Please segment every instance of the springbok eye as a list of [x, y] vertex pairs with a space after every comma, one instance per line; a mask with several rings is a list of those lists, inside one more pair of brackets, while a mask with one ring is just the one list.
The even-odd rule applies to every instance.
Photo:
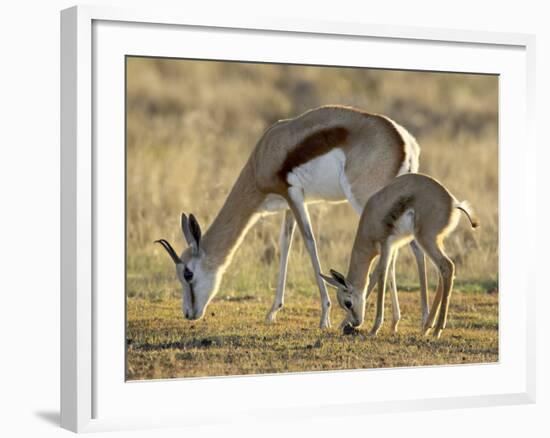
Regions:
[[352, 306], [352, 302], [350, 301], [345, 301], [344, 304], [346, 308], [350, 309]]
[[184, 279], [188, 282], [190, 282], [192, 280], [193, 276], [193, 272], [188, 269], [186, 265], [184, 269], [184, 275], [183, 273]]

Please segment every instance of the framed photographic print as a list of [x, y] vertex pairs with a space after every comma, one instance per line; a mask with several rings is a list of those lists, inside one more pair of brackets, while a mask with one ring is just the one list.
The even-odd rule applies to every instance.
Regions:
[[531, 135], [534, 40], [532, 36], [368, 25], [248, 18], [228, 23], [220, 17], [77, 6], [62, 12], [61, 46], [62, 56], [62, 426], [77, 432], [226, 422], [253, 417], [331, 415], [533, 402], [534, 398], [534, 322], [532, 269], [523, 256], [534, 243], [534, 145]]

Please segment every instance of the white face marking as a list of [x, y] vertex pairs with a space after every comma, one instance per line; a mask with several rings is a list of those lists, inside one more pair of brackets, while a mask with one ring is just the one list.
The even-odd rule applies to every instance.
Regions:
[[[181, 264], [178, 268], [178, 277], [182, 285], [182, 309], [186, 319], [195, 320], [202, 318], [208, 304], [218, 291], [220, 274], [219, 272], [212, 272], [208, 271], [203, 268], [203, 254], [197, 256], [193, 256], [185, 265]], [[186, 280], [184, 276], [185, 267], [193, 274], [191, 280]]]
[[358, 293], [352, 288], [354, 287], [348, 288], [339, 287], [337, 291], [337, 299], [340, 306], [346, 313], [347, 319], [353, 327], [359, 327], [364, 323], [365, 305], [365, 293]]
[[341, 201], [346, 199], [346, 196], [342, 189], [340, 182], [340, 174], [342, 173], [345, 160], [345, 154], [340, 148], [336, 148], [323, 155], [315, 158], [293, 169], [287, 176], [287, 181], [289, 185], [303, 190], [305, 201], [309, 202], [317, 200], [332, 201]]

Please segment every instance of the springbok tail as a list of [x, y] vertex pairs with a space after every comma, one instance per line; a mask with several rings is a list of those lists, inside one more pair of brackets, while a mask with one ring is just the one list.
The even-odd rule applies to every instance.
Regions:
[[468, 218], [471, 224], [471, 227], [475, 229], [476, 228], [480, 226], [478, 219], [475, 214], [471, 205], [468, 201], [463, 201], [461, 202], [456, 204], [455, 207], [465, 213], [465, 214]]

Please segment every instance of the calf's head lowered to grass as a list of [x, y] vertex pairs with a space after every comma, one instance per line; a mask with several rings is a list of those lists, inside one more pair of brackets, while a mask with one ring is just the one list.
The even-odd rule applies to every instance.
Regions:
[[364, 321], [366, 294], [362, 291], [356, 291], [352, 284], [345, 278], [345, 276], [337, 271], [331, 269], [330, 272], [331, 276], [321, 275], [326, 284], [337, 289], [337, 299], [340, 306], [346, 313], [346, 318], [344, 321], [343, 325], [350, 325], [355, 328], [360, 327]]

